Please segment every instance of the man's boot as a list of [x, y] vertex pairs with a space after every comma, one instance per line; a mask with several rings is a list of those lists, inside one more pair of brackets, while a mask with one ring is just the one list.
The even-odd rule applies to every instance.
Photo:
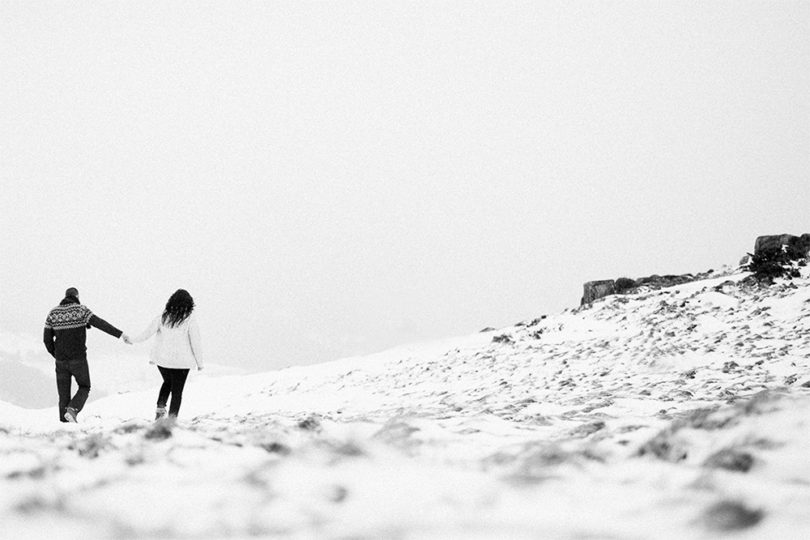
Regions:
[[74, 408], [70, 407], [66, 407], [66, 411], [64, 414], [65, 421], [66, 420], [71, 423], [77, 423], [77, 419], [78, 411]]

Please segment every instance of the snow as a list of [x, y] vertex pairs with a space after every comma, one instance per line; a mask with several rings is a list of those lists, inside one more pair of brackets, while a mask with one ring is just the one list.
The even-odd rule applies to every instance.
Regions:
[[810, 538], [810, 376], [807, 316], [810, 312], [810, 281], [805, 271], [802, 278], [765, 288], [746, 286], [741, 273], [635, 295], [609, 297], [592, 305], [495, 331], [393, 349], [378, 354], [261, 374], [218, 376], [194, 373], [189, 381], [179, 422], [174, 427], [152, 423], [157, 384], [89, 402], [76, 426], [57, 423], [55, 409], [31, 410], [0, 402], [0, 506], [4, 535], [27, 538], [148, 537], [173, 538], [251, 537], [310, 538], [694, 538]]

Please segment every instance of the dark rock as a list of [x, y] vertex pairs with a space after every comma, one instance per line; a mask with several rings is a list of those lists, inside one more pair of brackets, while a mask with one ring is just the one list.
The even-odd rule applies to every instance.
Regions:
[[732, 449], [724, 449], [712, 455], [704, 462], [704, 466], [710, 468], [716, 468], [739, 472], [748, 472], [752, 467], [754, 460], [750, 453]]
[[283, 455], [287, 455], [291, 453], [291, 449], [288, 446], [278, 442], [272, 442], [268, 443], [263, 443], [258, 445], [269, 453]]
[[764, 518], [764, 513], [762, 510], [749, 508], [742, 503], [737, 501], [723, 501], [714, 505], [707, 509], [703, 516], [703, 520], [708, 528], [717, 531], [733, 531], [745, 529], [756, 525]]
[[739, 366], [736, 362], [732, 361], [728, 361], [723, 364], [722, 372], [726, 374], [730, 373], [738, 369], [740, 367]]
[[595, 421], [582, 424], [573, 429], [569, 432], [569, 436], [578, 438], [581, 437], [583, 438], [591, 435], [605, 428], [605, 422], [601, 421]]
[[492, 327], [485, 327], [478, 332], [483, 333], [485, 333], [495, 331], [496, 329]]
[[616, 292], [614, 280], [600, 280], [598, 281], [592, 281], [584, 283], [584, 293], [581, 301], [581, 305], [588, 304], [598, 299], [614, 294]]
[[727, 280], [722, 283], [721, 283], [714, 287], [715, 292], [723, 292], [723, 290], [727, 287], [732, 287], [736, 284], [731, 280]]
[[641, 456], [652, 455], [659, 459], [670, 462], [675, 463], [685, 460], [688, 456], [688, 451], [680, 445], [672, 440], [672, 434], [665, 431], [657, 435], [639, 448], [638, 455]]
[[636, 287], [637, 285], [636, 281], [632, 279], [624, 277], [616, 279], [614, 286], [616, 292], [621, 293], [625, 292]]
[[320, 429], [321, 425], [319, 419], [315, 416], [310, 416], [298, 422], [297, 427], [300, 429], [308, 431], [315, 431]]
[[497, 335], [492, 338], [492, 342], [495, 343], [512, 343], [513, 341], [512, 337], [506, 334], [500, 334], [502, 335]]
[[755, 242], [754, 255], [759, 255], [766, 252], [780, 251], [784, 245], [797, 252], [800, 257], [806, 257], [810, 251], [810, 234], [804, 234], [800, 237], [789, 234], [782, 234], [780, 235], [767, 235], [758, 237]]
[[652, 282], [654, 282], [662, 279], [660, 275], [655, 274], [650, 276], [639, 278], [638, 282], [642, 285], [646, 285]]
[[658, 275], [654, 275], [638, 279], [638, 284], [646, 286], [656, 290], [667, 287], [688, 283], [696, 280], [695, 276], [691, 274], [685, 274], [681, 275], [668, 275], [662, 276]]

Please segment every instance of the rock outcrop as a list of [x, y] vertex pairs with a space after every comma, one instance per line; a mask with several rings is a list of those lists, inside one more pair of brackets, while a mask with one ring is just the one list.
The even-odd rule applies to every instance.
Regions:
[[603, 280], [584, 283], [584, 294], [580, 305], [589, 304], [599, 299], [610, 295], [637, 292], [641, 290], [657, 290], [663, 288], [682, 284], [710, 277], [714, 272], [710, 270], [700, 274], [667, 275], [661, 276], [657, 274], [636, 279], [622, 278], [615, 280]]
[[584, 284], [584, 293], [581, 301], [581, 305], [591, 303], [596, 300], [615, 293], [616, 291], [615, 280], [605, 280], [591, 281]]
[[779, 235], [767, 235], [758, 237], [755, 242], [754, 255], [758, 255], [764, 252], [782, 249], [783, 245], [796, 250], [805, 257], [810, 251], [810, 234], [805, 234], [798, 236], [787, 234]]
[[[676, 275], [654, 275], [637, 279], [621, 278], [614, 280], [589, 281], [584, 284], [584, 294], [581, 300], [581, 305], [589, 304], [601, 298], [614, 294], [621, 294], [646, 290], [654, 290], [708, 278], [713, 275], [713, 270], [704, 273]], [[787, 234], [767, 235], [758, 237], [755, 242], [754, 255], [781, 249], [786, 246], [793, 258], [804, 258], [810, 256], [810, 234], [805, 234], [798, 236]], [[747, 256], [740, 261], [740, 266], [746, 265], [751, 261], [751, 256]]]
[[666, 275], [662, 276], [656, 275], [640, 278], [637, 282], [639, 286], [646, 286], [655, 290], [663, 288], [687, 283], [708, 277], [713, 274], [712, 270], [707, 272], [696, 275], [691, 274], [675, 275]]

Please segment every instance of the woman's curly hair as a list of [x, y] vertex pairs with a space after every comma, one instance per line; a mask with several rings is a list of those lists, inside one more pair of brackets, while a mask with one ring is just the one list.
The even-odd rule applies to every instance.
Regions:
[[194, 301], [190, 294], [185, 289], [179, 289], [172, 294], [167, 303], [162, 316], [162, 320], [163, 324], [169, 327], [175, 327], [183, 322], [192, 312], [195, 306]]

